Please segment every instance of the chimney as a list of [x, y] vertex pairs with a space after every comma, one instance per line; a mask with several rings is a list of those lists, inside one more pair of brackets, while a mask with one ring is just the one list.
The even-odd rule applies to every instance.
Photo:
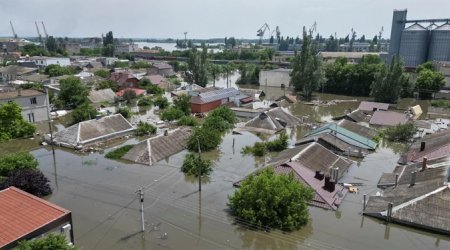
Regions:
[[164, 132], [164, 136], [168, 136], [168, 130], [165, 130]]
[[339, 169], [337, 166], [335, 169], [335, 177], [333, 178], [335, 181], [336, 183], [339, 178]]
[[328, 175], [326, 175], [325, 178], [325, 182], [324, 189], [328, 190], [330, 179], [331, 177]]
[[398, 184], [399, 174], [395, 174], [395, 186], [396, 188]]
[[315, 177], [316, 179], [320, 179], [320, 172], [321, 171], [317, 170], [315, 172]]
[[334, 192], [335, 190], [336, 181], [332, 179], [329, 181], [328, 191], [330, 192]]
[[420, 151], [424, 151], [426, 146], [426, 142], [423, 141], [421, 142]]
[[425, 171], [427, 168], [427, 157], [423, 157], [422, 167], [422, 171]]
[[414, 186], [415, 185], [416, 177], [416, 173], [418, 172], [414, 171], [410, 173], [412, 174], [411, 175], [410, 186]]
[[319, 176], [318, 180], [319, 178], [319, 180], [323, 180], [325, 175], [322, 171], [320, 171]]

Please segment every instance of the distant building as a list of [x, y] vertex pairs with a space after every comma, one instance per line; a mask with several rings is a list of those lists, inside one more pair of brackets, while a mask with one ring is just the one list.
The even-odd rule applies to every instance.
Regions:
[[112, 72], [110, 76], [109, 80], [115, 81], [121, 88], [132, 87], [137, 88], [139, 84], [139, 80], [130, 73], [128, 72], [122, 72], [118, 71], [120, 72]]
[[137, 50], [138, 49], [138, 45], [136, 44], [120, 44], [115, 46], [114, 54], [120, 54], [133, 52]]
[[15, 52], [19, 51], [19, 43], [14, 39], [0, 39], [0, 53], [6, 53]]
[[11, 187], [0, 191], [0, 230], [1, 234], [0, 241], [0, 249], [12, 249], [18, 245], [20, 241], [29, 240], [47, 235], [51, 233], [61, 234], [66, 237], [67, 242], [71, 245], [74, 243], [72, 216], [70, 211], [14, 187]]
[[279, 68], [281, 69], [268, 70], [264, 70], [260, 71], [259, 78], [259, 82], [261, 86], [275, 87], [279, 87], [283, 88], [285, 87], [289, 87], [290, 79], [290, 74], [292, 71], [292, 69], [283, 69]]
[[42, 68], [46, 67], [50, 65], [58, 65], [64, 67], [69, 66], [71, 65], [70, 60], [70, 58], [58, 57], [41, 57], [35, 56], [37, 57], [30, 57], [29, 61], [34, 62], [38, 67]]
[[149, 75], [160, 75], [165, 77], [174, 75], [173, 67], [170, 65], [166, 63], [154, 63], [147, 71]]
[[[352, 52], [370, 52], [371, 43], [367, 42], [360, 42], [356, 41], [351, 45], [350, 46], [350, 42], [345, 43], [340, 45], [339, 47], [339, 51], [344, 52], [350, 51], [350, 47], [352, 50]], [[386, 51], [389, 45], [389, 44], [385, 42], [380, 44], [382, 51]]]
[[66, 43], [64, 45], [64, 49], [69, 53], [67, 54], [72, 55], [79, 54], [80, 52], [81, 45], [78, 43]]
[[45, 93], [36, 90], [30, 89], [25, 89], [23, 90], [20, 89], [11, 91], [0, 92], [0, 103], [16, 102], [22, 109], [22, 117], [27, 121], [34, 123], [48, 120], [47, 105], [47, 98]]
[[81, 39], [80, 43], [80, 47], [83, 48], [94, 49], [98, 48], [102, 48], [103, 46], [102, 38], [98, 37], [94, 37], [90, 38], [85, 38]]
[[318, 56], [319, 55], [325, 63], [333, 63], [339, 58], [346, 58], [348, 63], [359, 63], [362, 59], [364, 56], [371, 55], [378, 56], [381, 54], [377, 52], [319, 52]]
[[34, 74], [37, 70], [36, 68], [31, 68], [14, 65], [9, 65], [0, 69], [1, 81], [6, 82], [14, 81], [15, 80], [23, 76], [26, 76]]

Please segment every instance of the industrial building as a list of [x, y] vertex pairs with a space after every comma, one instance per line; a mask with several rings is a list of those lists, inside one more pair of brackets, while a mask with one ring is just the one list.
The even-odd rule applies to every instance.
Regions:
[[450, 18], [446, 19], [431, 19], [407, 20], [407, 10], [394, 10], [391, 33], [389, 52], [389, 59], [392, 59], [394, 55], [399, 55], [404, 61], [405, 67], [410, 68], [415, 68], [419, 65], [427, 61], [450, 61]]

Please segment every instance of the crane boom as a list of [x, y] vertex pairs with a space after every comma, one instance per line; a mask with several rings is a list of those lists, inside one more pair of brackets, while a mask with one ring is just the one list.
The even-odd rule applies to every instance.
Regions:
[[46, 38], [48, 39], [48, 36], [45, 25], [44, 25], [43, 21], [41, 21], [44, 33]]
[[10, 24], [13, 35], [13, 36], [16, 40], [18, 37], [13, 26], [12, 21], [10, 21]]
[[43, 44], [42, 37], [40, 32], [39, 29], [37, 22], [35, 20], [35, 24], [39, 40], [39, 41], [41, 44], [42, 46]]
[[264, 23], [261, 28], [257, 31], [257, 35], [259, 38], [259, 43], [261, 44], [263, 38], [266, 31], [267, 30], [271, 31], [270, 30], [270, 29], [267, 23]]

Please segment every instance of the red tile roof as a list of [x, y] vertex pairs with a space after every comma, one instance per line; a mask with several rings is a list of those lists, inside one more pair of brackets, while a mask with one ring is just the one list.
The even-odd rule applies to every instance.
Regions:
[[0, 248], [56, 220], [70, 213], [70, 211], [55, 205], [42, 199], [25, 192], [14, 187], [11, 187], [4, 190], [0, 191]]
[[131, 90], [135, 92], [136, 94], [136, 96], [138, 96], [142, 94], [145, 94], [146, 92], [146, 90], [137, 88], [125, 88], [121, 90], [117, 92], [116, 91], [116, 95], [121, 97], [122, 96], [123, 96], [126, 91]]

